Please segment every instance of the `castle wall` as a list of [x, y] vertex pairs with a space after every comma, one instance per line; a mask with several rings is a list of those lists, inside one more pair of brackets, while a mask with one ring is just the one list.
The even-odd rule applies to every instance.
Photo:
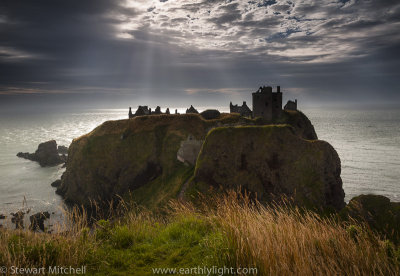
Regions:
[[278, 93], [272, 93], [272, 118], [275, 119], [280, 117], [282, 112], [282, 93], [280, 92], [276, 92]]
[[268, 120], [272, 120], [272, 101], [273, 103], [272, 96], [272, 91], [267, 91], [263, 92], [256, 92], [252, 94], [253, 112], [253, 117], [262, 117]]

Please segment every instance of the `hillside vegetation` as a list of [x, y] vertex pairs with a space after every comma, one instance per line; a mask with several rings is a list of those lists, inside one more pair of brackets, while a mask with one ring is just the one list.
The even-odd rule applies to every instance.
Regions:
[[87, 134], [74, 140], [69, 149], [67, 168], [57, 192], [74, 207], [67, 215], [66, 225], [59, 225], [54, 234], [0, 229], [0, 265], [11, 267], [85, 266], [89, 275], [155, 275], [158, 269], [186, 269], [202, 267], [254, 268], [261, 275], [400, 275], [400, 250], [398, 246], [399, 205], [384, 198], [373, 196], [362, 196], [353, 200], [345, 207], [340, 170], [340, 160], [334, 148], [326, 142], [318, 140], [311, 122], [301, 112], [289, 111], [272, 124], [261, 119], [249, 119], [233, 114], [222, 114], [218, 119], [206, 120], [197, 114], [143, 116], [132, 119], [106, 122]]
[[317, 214], [284, 204], [266, 206], [234, 193], [229, 193], [222, 197], [205, 201], [201, 208], [194, 208], [192, 204], [170, 201], [168, 215], [159, 217], [146, 211], [130, 207], [122, 217], [96, 221], [92, 232], [88, 229], [83, 216], [75, 216], [78, 220], [73, 229], [56, 234], [43, 234], [0, 229], [0, 263], [6, 266], [33, 267], [45, 267], [53, 265], [78, 267], [84, 265], [89, 275], [154, 275], [154, 268], [186, 268], [202, 266], [257, 268], [259, 275], [398, 275], [400, 271], [400, 252], [391, 242], [380, 239], [362, 224], [339, 223], [335, 218], [321, 218]]

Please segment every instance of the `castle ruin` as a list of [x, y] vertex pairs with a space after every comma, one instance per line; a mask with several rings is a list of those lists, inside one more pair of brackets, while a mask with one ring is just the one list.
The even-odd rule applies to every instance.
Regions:
[[[242, 116], [247, 117], [253, 117], [251, 118], [261, 117], [269, 121], [271, 121], [280, 118], [282, 114], [282, 93], [279, 86], [277, 86], [277, 91], [273, 92], [272, 86], [264, 86], [259, 88], [256, 92], [252, 93], [252, 111], [246, 104], [244, 101], [242, 106], [234, 105], [230, 102], [230, 113], [238, 113]], [[295, 102], [289, 101], [285, 106], [285, 110], [297, 110], [297, 100]]]
[[280, 117], [282, 110], [282, 93], [280, 90], [280, 86], [277, 86], [277, 91], [274, 93], [271, 86], [264, 86], [259, 88], [256, 92], [252, 93], [253, 109], [253, 117], [261, 117], [266, 119], [270, 121]]
[[[252, 118], [260, 117], [270, 121], [276, 120], [282, 116], [282, 93], [279, 85], [274, 93], [272, 86], [261, 86], [256, 92], [252, 93], [252, 111], [247, 105], [245, 100], [240, 107], [238, 104], [234, 105], [230, 101], [230, 113], [238, 113], [242, 116]], [[169, 108], [167, 108], [165, 113], [162, 113], [159, 105], [153, 112], [148, 106], [139, 106], [134, 115], [132, 112], [131, 107], [129, 107], [129, 119], [138, 116], [162, 114], [171, 114]], [[218, 117], [220, 113], [216, 110], [207, 110], [203, 112], [202, 111], [203, 117], [210, 118]], [[294, 101], [289, 100], [283, 110], [297, 110], [297, 99]], [[198, 110], [191, 105], [190, 107], [186, 109], [186, 114], [199, 114]], [[175, 114], [179, 114], [177, 110], [175, 110]]]
[[[162, 112], [160, 106], [157, 106], [153, 112], [148, 106], [141, 106], [139, 105], [135, 113], [132, 112], [132, 108], [130, 106], [129, 109], [128, 116], [129, 118], [133, 118], [139, 116], [152, 115], [167, 114], [171, 114], [169, 108], [166, 109], [165, 113]], [[198, 114], [199, 112], [193, 106], [192, 104], [190, 107], [186, 109], [186, 114], [191, 114], [189, 113]], [[179, 114], [177, 109], [175, 109], [175, 114], [177, 115]]]
[[239, 113], [241, 116], [246, 117], [252, 117], [252, 113], [251, 109], [247, 106], [246, 101], [243, 101], [243, 102], [242, 106], [234, 105], [230, 101], [230, 113]]
[[284, 110], [295, 110], [293, 111], [297, 110], [297, 99], [294, 101], [289, 100], [285, 106], [284, 105]]

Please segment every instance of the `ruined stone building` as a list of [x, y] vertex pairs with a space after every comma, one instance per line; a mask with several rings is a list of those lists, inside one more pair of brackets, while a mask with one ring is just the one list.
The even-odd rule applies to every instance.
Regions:
[[284, 110], [295, 110], [293, 111], [297, 110], [297, 99], [294, 101], [288, 100], [287, 104], [284, 106]]
[[153, 114], [162, 114], [160, 106], [157, 106]]
[[[230, 113], [238, 113], [242, 116], [255, 118], [260, 117], [270, 121], [274, 120], [278, 118], [282, 115], [282, 93], [279, 86], [277, 86], [277, 91], [273, 92], [272, 86], [264, 86], [259, 88], [256, 92], [252, 93], [252, 110], [248, 107], [245, 101], [243, 102], [242, 106], [237, 105], [233, 105], [231, 101], [230, 106]], [[297, 100], [293, 101], [289, 100], [285, 106], [285, 110], [297, 110]]]
[[[153, 115], [162, 114], [160, 106], [157, 106], [155, 110], [153, 111], [147, 106], [138, 106], [138, 108], [134, 114], [133, 115], [131, 107], [129, 107], [129, 114], [128, 112], [129, 118], [137, 117], [135, 116]], [[169, 114], [169, 108], [167, 108], [166, 114]]]
[[272, 87], [268, 86], [264, 86], [259, 88], [256, 92], [252, 93], [253, 109], [253, 117], [260, 117], [264, 118], [268, 120], [273, 120], [280, 117], [282, 112], [282, 94], [280, 90], [280, 86], [277, 86], [277, 91], [275, 92], [272, 91]]
[[246, 101], [243, 101], [243, 102], [242, 106], [237, 105], [233, 105], [231, 101], [230, 104], [230, 113], [239, 113], [241, 116], [246, 117], [252, 117], [252, 113], [251, 109], [247, 106]]
[[151, 109], [148, 108], [148, 106], [139, 106], [134, 115], [134, 116], [138, 116], [149, 115], [151, 114]]
[[[252, 93], [252, 111], [243, 100], [243, 103], [240, 107], [238, 104], [234, 105], [230, 101], [230, 113], [237, 113], [244, 117], [250, 117], [252, 118], [261, 117], [269, 121], [272, 121], [281, 117], [282, 113], [282, 93], [278, 85], [275, 93], [271, 86], [264, 86], [259, 88], [256, 92]], [[160, 106], [157, 106], [154, 112], [147, 106], [139, 106], [134, 115], [132, 112], [131, 107], [129, 107], [129, 119], [138, 116], [162, 114]], [[220, 114], [218, 110], [207, 110], [201, 114], [206, 119], [218, 118]], [[288, 101], [284, 108], [286, 110], [297, 110], [297, 99], [294, 101]], [[186, 111], [186, 114], [199, 114], [198, 110], [191, 105]], [[165, 114], [170, 114], [169, 108], [167, 108]], [[174, 114], [179, 114], [177, 108]]]
[[188, 107], [187, 111], [186, 109], [186, 114], [193, 113], [198, 114], [199, 113], [193, 106], [192, 104], [189, 109]]

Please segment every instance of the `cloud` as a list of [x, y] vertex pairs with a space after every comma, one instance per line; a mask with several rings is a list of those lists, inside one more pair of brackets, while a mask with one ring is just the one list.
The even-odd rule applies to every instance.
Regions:
[[90, 0], [77, 2], [44, 0], [38, 1], [21, 0], [17, 1], [1, 1], [0, 9], [0, 93], [13, 93], [28, 91], [88, 93], [146, 93], [153, 98], [166, 93], [177, 98], [183, 95], [197, 96], [215, 94], [227, 97], [243, 96], [250, 87], [257, 87], [267, 82], [285, 85], [312, 97], [319, 94], [337, 93], [336, 85], [345, 99], [347, 89], [363, 91], [372, 95], [378, 84], [386, 83], [388, 89], [381, 92], [397, 98], [399, 55], [400, 35], [398, 31], [400, 20], [400, 2], [387, 0], [356, 1], [352, 0], [291, 0], [254, 0], [250, 1], [228, 0], [148, 0], [124, 1]]
[[241, 94], [239, 93], [245, 93], [251, 91], [251, 88], [237, 88], [234, 87], [230, 88], [221, 88], [217, 89], [197, 88], [193, 88], [185, 89], [185, 93], [189, 95], [200, 94], [223, 94], [233, 96], [237, 96]]

